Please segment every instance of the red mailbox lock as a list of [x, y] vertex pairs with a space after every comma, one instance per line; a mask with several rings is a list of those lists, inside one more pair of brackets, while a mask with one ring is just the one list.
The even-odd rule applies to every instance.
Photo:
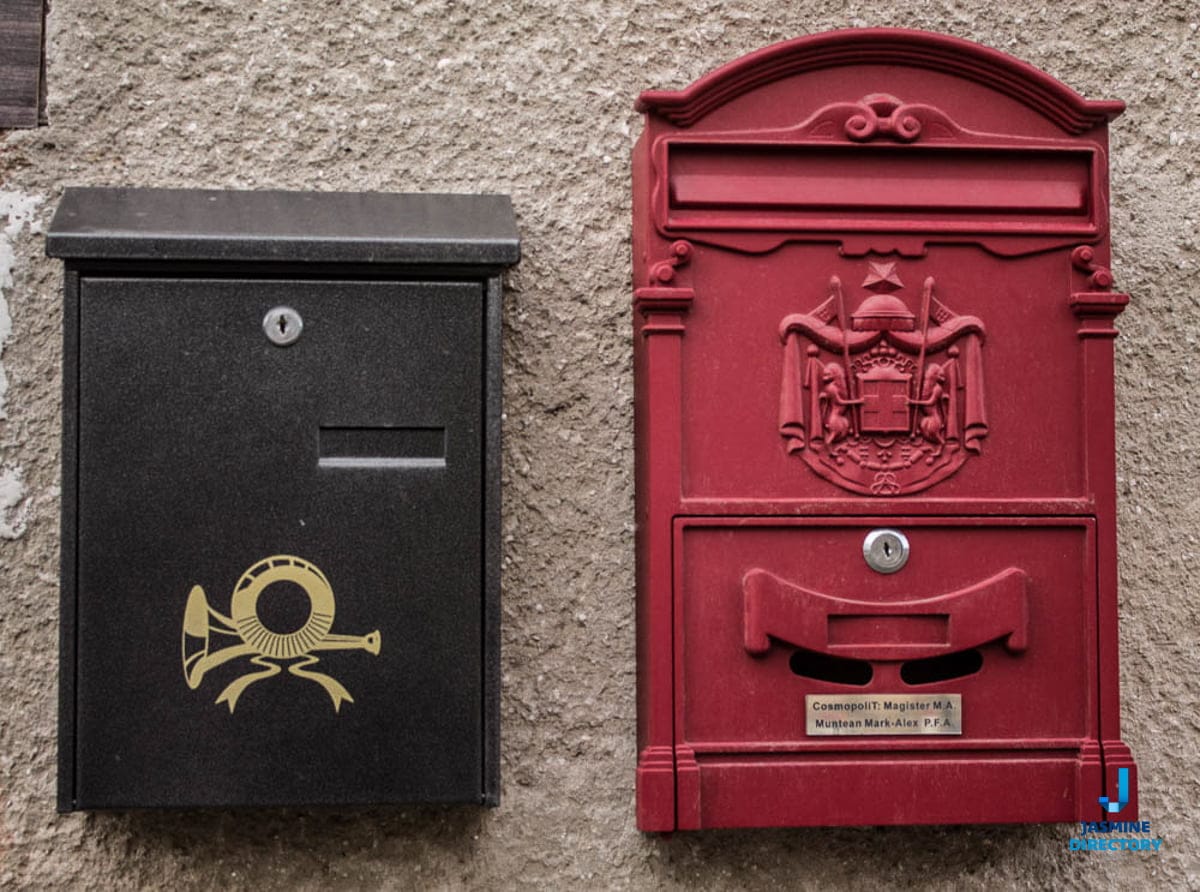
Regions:
[[741, 826], [1109, 820], [1136, 817], [1133, 761], [1119, 734], [1112, 322], [1129, 299], [1109, 289], [1107, 125], [1123, 104], [1086, 100], [1048, 75], [994, 50], [942, 35], [883, 29], [834, 32], [778, 44], [726, 65], [679, 92], [646, 92], [637, 103], [647, 120], [634, 154], [635, 367], [637, 448], [639, 709], [638, 824], [645, 831]]

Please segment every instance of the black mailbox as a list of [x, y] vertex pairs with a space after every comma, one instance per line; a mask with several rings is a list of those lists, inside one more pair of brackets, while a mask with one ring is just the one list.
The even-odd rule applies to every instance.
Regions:
[[519, 243], [509, 199], [501, 196], [68, 189], [48, 233], [47, 253], [66, 260], [65, 299], [61, 675], [59, 809], [450, 802], [494, 804], [498, 800], [499, 495], [501, 271], [518, 260]]

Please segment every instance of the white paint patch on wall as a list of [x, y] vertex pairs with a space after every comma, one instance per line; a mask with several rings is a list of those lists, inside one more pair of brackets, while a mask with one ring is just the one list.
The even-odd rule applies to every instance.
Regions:
[[23, 535], [26, 529], [32, 498], [26, 498], [22, 468], [13, 466], [0, 467], [0, 539], [16, 539]]
[[[0, 307], [0, 419], [7, 418], [5, 403], [8, 381], [2, 362], [4, 347], [12, 335], [12, 321], [5, 292], [15, 284], [12, 273], [16, 262], [13, 246], [21, 230], [27, 226], [33, 231], [40, 229], [40, 221], [33, 219], [36, 210], [43, 198], [12, 191], [0, 191]], [[21, 467], [6, 464], [0, 468], [0, 539], [15, 539], [24, 534], [32, 500], [25, 495], [24, 477]]]
[[6, 418], [5, 399], [8, 383], [2, 362], [3, 350], [12, 333], [12, 321], [5, 292], [14, 284], [12, 273], [15, 264], [15, 256], [13, 245], [22, 228], [28, 224], [33, 231], [41, 227], [32, 217], [42, 198], [13, 191], [0, 191], [0, 218], [7, 218], [0, 230], [0, 419]]

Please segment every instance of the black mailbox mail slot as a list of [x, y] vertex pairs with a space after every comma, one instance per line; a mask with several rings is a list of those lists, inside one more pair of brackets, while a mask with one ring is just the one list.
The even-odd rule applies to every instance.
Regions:
[[427, 196], [68, 189], [49, 232], [48, 253], [66, 259], [62, 630], [59, 809], [454, 801], [495, 804], [498, 797], [499, 406], [500, 271], [518, 258], [518, 240], [508, 199], [500, 196]]

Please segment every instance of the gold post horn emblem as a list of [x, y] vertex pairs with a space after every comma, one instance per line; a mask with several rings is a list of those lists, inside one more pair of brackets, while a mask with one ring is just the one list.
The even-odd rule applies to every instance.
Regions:
[[[312, 563], [294, 556], [275, 555], [258, 562], [243, 573], [232, 593], [229, 617], [209, 606], [204, 590], [197, 584], [190, 591], [184, 612], [182, 632], [182, 666], [188, 687], [197, 690], [208, 670], [244, 656], [263, 670], [248, 672], [227, 685], [215, 702], [226, 702], [232, 714], [239, 696], [253, 683], [281, 673], [281, 662], [291, 661], [288, 673], [319, 683], [331, 697], [337, 713], [342, 701], [355, 702], [344, 686], [329, 675], [308, 669], [319, 661], [313, 652], [336, 650], [363, 650], [378, 656], [381, 642], [379, 630], [360, 636], [331, 633], [335, 612], [334, 594], [326, 575]], [[271, 584], [287, 581], [297, 584], [309, 597], [309, 616], [303, 625], [289, 633], [274, 632], [262, 623], [256, 611], [259, 597]], [[240, 643], [212, 649], [213, 634], [240, 639]]]

